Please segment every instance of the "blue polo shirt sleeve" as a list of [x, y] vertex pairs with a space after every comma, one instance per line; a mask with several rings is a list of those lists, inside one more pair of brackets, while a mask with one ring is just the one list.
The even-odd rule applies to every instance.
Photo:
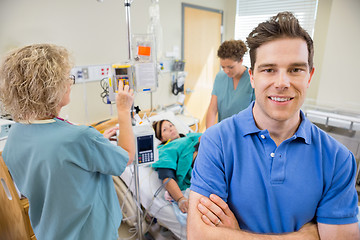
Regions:
[[326, 224], [348, 224], [357, 222], [358, 206], [358, 199], [355, 187], [356, 163], [354, 156], [349, 150], [346, 155], [338, 152], [337, 160], [335, 166], [332, 182], [330, 187], [325, 189], [321, 200], [317, 209], [317, 221]]
[[215, 194], [222, 198], [225, 201], [227, 201], [228, 194], [227, 189], [227, 185], [225, 175], [225, 168], [223, 162], [223, 153], [221, 148], [218, 143], [219, 137], [215, 135], [213, 130], [214, 129], [210, 128], [202, 135], [201, 142], [196, 160], [194, 166], [192, 173], [191, 183], [190, 190], [198, 193], [204, 196], [208, 197], [212, 194]]

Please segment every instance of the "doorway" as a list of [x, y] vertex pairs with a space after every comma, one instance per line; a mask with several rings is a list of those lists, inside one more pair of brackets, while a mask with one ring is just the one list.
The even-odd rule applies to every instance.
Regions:
[[185, 99], [184, 104], [187, 110], [191, 115], [199, 120], [199, 131], [202, 132], [205, 130], [206, 114], [210, 101], [213, 84], [216, 74], [220, 70], [219, 61], [217, 57], [217, 50], [221, 43], [222, 39], [223, 17], [223, 11], [183, 3], [182, 6], [182, 57], [185, 61], [185, 70], [188, 74], [185, 80]]

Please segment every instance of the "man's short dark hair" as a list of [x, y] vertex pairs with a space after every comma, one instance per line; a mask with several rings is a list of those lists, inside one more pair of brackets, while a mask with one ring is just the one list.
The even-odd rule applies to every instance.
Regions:
[[271, 17], [270, 20], [261, 23], [251, 32], [247, 38], [247, 43], [250, 50], [251, 69], [253, 72], [256, 59], [256, 52], [259, 47], [264, 44], [277, 39], [284, 38], [299, 38], [305, 40], [307, 45], [308, 53], [308, 59], [309, 71], [311, 71], [313, 67], [313, 60], [314, 52], [313, 41], [309, 35], [306, 30], [301, 27], [297, 18], [290, 12], [280, 12], [275, 16]]

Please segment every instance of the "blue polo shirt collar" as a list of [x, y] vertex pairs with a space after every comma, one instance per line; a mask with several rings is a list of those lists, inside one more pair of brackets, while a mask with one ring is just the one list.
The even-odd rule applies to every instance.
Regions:
[[[243, 136], [245, 136], [251, 134], [256, 134], [264, 131], [269, 132], [266, 130], [261, 130], [256, 126], [252, 110], [255, 102], [253, 101], [248, 107], [238, 114], [237, 115], [238, 121], [242, 123], [244, 127]], [[304, 113], [300, 110], [301, 122], [299, 127], [293, 137], [294, 139], [298, 138], [302, 138], [306, 144], [311, 144], [311, 122], [306, 118]]]
[[295, 137], [303, 138], [306, 144], [311, 144], [311, 122], [306, 118], [304, 113], [300, 109], [300, 113], [301, 119], [302, 119], [299, 127], [295, 134]]

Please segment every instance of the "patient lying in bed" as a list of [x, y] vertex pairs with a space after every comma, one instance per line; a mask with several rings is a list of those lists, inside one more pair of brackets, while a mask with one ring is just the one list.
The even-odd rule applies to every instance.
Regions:
[[153, 123], [153, 129], [154, 127], [156, 137], [162, 142], [158, 147], [159, 153], [159, 160], [152, 165], [153, 168], [158, 171], [159, 177], [165, 184], [165, 187], [171, 197], [178, 206], [182, 213], [187, 213], [188, 207], [188, 196], [184, 193], [190, 186], [190, 181], [193, 163], [197, 154], [201, 133], [188, 133], [187, 135], [179, 134], [175, 126], [168, 120], [161, 120]]
[[[157, 224], [170, 230], [175, 235], [177, 239], [187, 240], [186, 227], [180, 219], [175, 209], [180, 213], [183, 214], [180, 210], [175, 202], [171, 203], [163, 198], [166, 194], [165, 187], [163, 187], [162, 181], [159, 177], [158, 172], [150, 165], [140, 165], [138, 169], [140, 201], [141, 205], [146, 212], [148, 214], [156, 219]], [[135, 201], [136, 197], [133, 195], [136, 191], [134, 176], [134, 166], [132, 165], [127, 167], [124, 172], [120, 177], [125, 186], [122, 190], [117, 191], [119, 198], [125, 198], [124, 202], [120, 200], [123, 211], [124, 218], [128, 225], [132, 226], [136, 225], [136, 214], [137, 209]], [[167, 111], [158, 113], [148, 118], [148, 119], [151, 124], [155, 121], [159, 121], [164, 119], [168, 119], [175, 125], [178, 132], [183, 133], [187, 135], [192, 132], [192, 129], [172, 112]], [[148, 122], [146, 119], [142, 119], [144, 123]], [[143, 227], [146, 231], [149, 228]], [[158, 140], [158, 144], [160, 144], [161, 140]]]

